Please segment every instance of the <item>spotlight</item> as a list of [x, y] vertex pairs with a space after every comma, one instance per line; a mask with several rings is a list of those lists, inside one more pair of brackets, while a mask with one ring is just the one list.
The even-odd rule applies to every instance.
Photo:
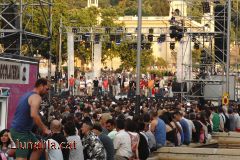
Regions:
[[86, 42], [87, 41], [87, 37], [84, 35], [82, 35], [82, 41]]
[[106, 44], [106, 48], [107, 50], [111, 49], [112, 44], [113, 43], [109, 42], [107, 43]]
[[158, 43], [161, 43], [165, 41], [166, 39], [166, 35], [165, 34], [161, 34], [159, 38], [158, 39]]
[[116, 37], [116, 35], [110, 35], [110, 40], [111, 42], [115, 41]]
[[199, 48], [199, 44], [195, 42], [194, 45], [194, 49], [198, 50]]
[[170, 26], [170, 37], [171, 39], [175, 38], [177, 34], [177, 29], [176, 31], [177, 27], [175, 26]]
[[78, 31], [79, 30], [75, 27], [72, 28], [72, 33], [75, 33], [75, 35]]
[[116, 35], [116, 44], [119, 45], [120, 45], [121, 41], [121, 35]]
[[179, 27], [178, 26], [177, 31], [175, 38], [176, 41], [180, 41], [183, 37], [183, 28]]
[[173, 50], [175, 49], [175, 43], [170, 43], [170, 49]]
[[91, 36], [90, 33], [86, 33], [84, 36], [84, 40], [86, 41], [90, 41]]
[[148, 40], [149, 42], [153, 42], [153, 35], [148, 35]]
[[96, 34], [94, 38], [95, 43], [98, 44], [99, 44], [101, 36], [100, 38], [100, 34]]

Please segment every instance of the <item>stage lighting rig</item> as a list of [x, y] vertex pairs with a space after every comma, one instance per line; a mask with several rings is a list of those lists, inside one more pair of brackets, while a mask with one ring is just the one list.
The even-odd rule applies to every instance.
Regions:
[[165, 42], [166, 38], [166, 35], [165, 34], [161, 34], [159, 38], [158, 39], [158, 43], [162, 43]]
[[176, 41], [180, 41], [183, 37], [183, 33], [184, 31], [183, 27], [174, 25], [172, 26], [170, 26], [170, 37], [171, 39], [175, 38]]

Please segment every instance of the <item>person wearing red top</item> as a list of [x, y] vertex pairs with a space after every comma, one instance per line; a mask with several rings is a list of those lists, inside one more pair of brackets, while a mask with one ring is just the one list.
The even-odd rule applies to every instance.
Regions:
[[144, 92], [145, 82], [143, 78], [141, 78], [140, 83], [140, 94], [143, 95], [144, 95]]
[[108, 91], [108, 80], [109, 79], [105, 78], [102, 85], [103, 85], [103, 92], [105, 95]]
[[75, 80], [72, 74], [71, 77], [69, 80], [69, 91], [71, 95], [74, 95], [74, 88]]

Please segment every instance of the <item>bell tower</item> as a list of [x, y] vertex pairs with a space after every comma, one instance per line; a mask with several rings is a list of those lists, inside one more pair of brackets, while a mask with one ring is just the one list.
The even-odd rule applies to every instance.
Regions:
[[87, 8], [88, 6], [88, 8], [91, 7], [97, 7], [98, 9], [98, 0], [88, 0]]
[[170, 17], [175, 16], [181, 16], [186, 17], [187, 15], [187, 2], [186, 4], [185, 0], [170, 0], [170, 8], [169, 15]]

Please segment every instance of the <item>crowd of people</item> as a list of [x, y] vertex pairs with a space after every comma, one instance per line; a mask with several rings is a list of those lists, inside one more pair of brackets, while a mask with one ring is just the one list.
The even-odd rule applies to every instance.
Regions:
[[[111, 74], [107, 74], [93, 79], [88, 76], [78, 75], [80, 76], [74, 77], [72, 74], [68, 81], [69, 91], [67, 87], [66, 81], [61, 80], [59, 84], [59, 92], [63, 92], [66, 90], [70, 92], [71, 95], [90, 96], [106, 95], [114, 97], [124, 95], [128, 95], [128, 97], [134, 97], [136, 88], [136, 78], [132, 75], [121, 73], [123, 74]], [[163, 77], [153, 76], [142, 75], [142, 77], [140, 80], [140, 91], [142, 96], [149, 97], [161, 96], [168, 97], [173, 97], [172, 89], [172, 85], [174, 74], [168, 74], [172, 76]]]
[[[27, 159], [28, 156], [31, 159], [39, 159], [35, 157], [42, 159], [57, 160], [127, 160], [146, 160], [152, 152], [164, 146], [177, 146], [188, 145], [191, 143], [207, 143], [211, 138], [212, 132], [219, 132], [240, 131], [240, 117], [239, 115], [240, 107], [237, 103], [233, 103], [228, 106], [215, 106], [209, 101], [203, 105], [196, 101], [181, 104], [180, 100], [174, 97], [166, 97], [158, 98], [142, 94], [140, 108], [140, 115], [135, 114], [135, 97], [121, 98], [117, 99], [109, 94], [77, 95], [70, 95], [66, 97], [57, 96], [52, 98], [49, 106], [45, 105], [38, 109], [36, 102], [30, 99], [37, 100], [35, 93], [42, 95], [47, 93], [48, 88], [47, 82], [43, 80], [38, 80], [35, 86], [35, 90], [26, 94], [25, 99], [21, 99], [13, 121], [10, 130], [6, 129], [0, 132], [0, 141], [1, 159]], [[42, 147], [36, 150], [36, 147], [19, 150], [18, 138], [21, 142], [28, 141], [36, 142], [42, 139], [48, 142], [53, 143], [56, 148]], [[23, 105], [36, 107], [34, 112], [20, 109]], [[40, 113], [38, 118], [35, 111]], [[26, 118], [22, 118], [24, 112]], [[35, 125], [31, 124], [34, 120]], [[24, 104], [27, 100], [28, 104]]]

